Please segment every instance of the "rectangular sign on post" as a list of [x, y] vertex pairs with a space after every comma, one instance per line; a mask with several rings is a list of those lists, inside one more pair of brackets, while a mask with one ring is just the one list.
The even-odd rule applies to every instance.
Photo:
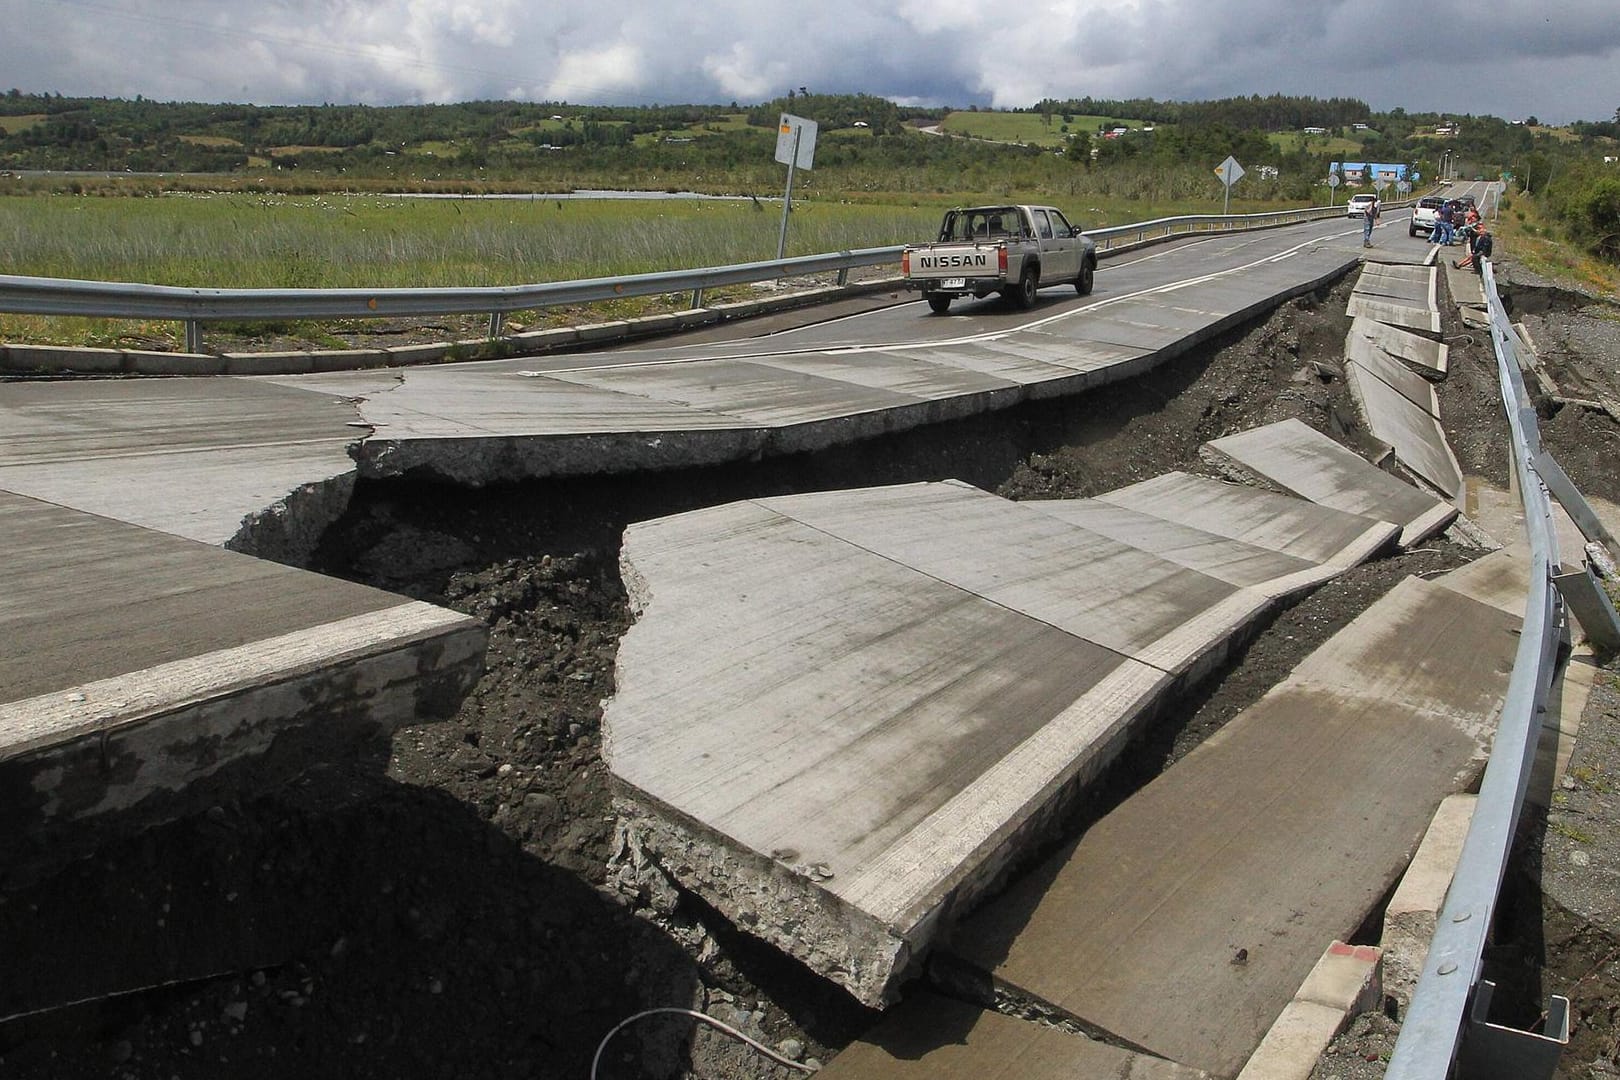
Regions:
[[815, 121], [784, 113], [780, 116], [778, 139], [774, 158], [779, 163], [809, 170], [812, 165], [818, 125]]
[[791, 203], [795, 168], [811, 169], [812, 165], [817, 127], [816, 122], [784, 113], [780, 117], [775, 160], [788, 166], [787, 182], [783, 203], [783, 211], [777, 253], [778, 261], [784, 257], [788, 219]]

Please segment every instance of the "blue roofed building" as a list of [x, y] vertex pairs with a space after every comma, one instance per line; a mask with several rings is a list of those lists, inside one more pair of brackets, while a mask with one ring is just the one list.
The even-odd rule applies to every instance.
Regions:
[[1330, 162], [1330, 172], [1338, 172], [1347, 184], [1352, 185], [1375, 182], [1380, 179], [1393, 183], [1408, 178], [1408, 166], [1403, 164], [1356, 162]]

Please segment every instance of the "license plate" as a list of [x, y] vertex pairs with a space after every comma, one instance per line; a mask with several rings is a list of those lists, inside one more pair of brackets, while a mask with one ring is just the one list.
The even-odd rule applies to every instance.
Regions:
[[965, 278], [956, 277], [958, 278], [944, 278], [940, 283], [940, 287], [944, 289], [959, 289], [965, 287]]

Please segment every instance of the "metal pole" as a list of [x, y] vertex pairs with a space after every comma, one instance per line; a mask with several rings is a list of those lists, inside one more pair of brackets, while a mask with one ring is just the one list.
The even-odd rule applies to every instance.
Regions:
[[789, 167], [776, 258], [780, 261], [785, 257], [785, 244], [794, 174], [803, 128], [801, 124], [795, 127], [794, 148], [792, 158], [789, 163]]

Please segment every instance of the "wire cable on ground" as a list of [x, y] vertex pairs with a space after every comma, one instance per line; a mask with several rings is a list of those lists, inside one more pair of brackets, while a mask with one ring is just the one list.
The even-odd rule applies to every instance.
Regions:
[[700, 1011], [677, 1007], [660, 1007], [639, 1012], [628, 1017], [613, 1028], [603, 1037], [592, 1060], [590, 1074], [591, 1080], [596, 1080], [600, 1060], [610, 1040], [622, 1029], [642, 1018], [660, 1014], [675, 1014], [684, 1015], [704, 1022], [745, 1043], [762, 1054], [783, 1065], [807, 1073], [813, 1073], [817, 1070], [807, 1065], [792, 1060], [765, 1046], [736, 1028]]

